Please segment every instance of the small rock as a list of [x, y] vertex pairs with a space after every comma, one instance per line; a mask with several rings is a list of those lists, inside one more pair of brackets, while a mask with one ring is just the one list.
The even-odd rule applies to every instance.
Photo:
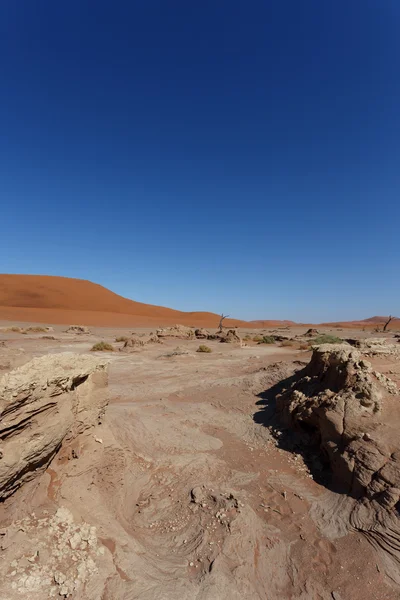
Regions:
[[64, 522], [70, 524], [74, 523], [73, 522], [73, 516], [71, 512], [66, 508], [64, 507], [60, 507], [55, 514], [54, 519], [55, 521], [59, 523]]
[[39, 553], [37, 550], [36, 552], [33, 556], [29, 557], [28, 556], [28, 561], [32, 563], [36, 561], [36, 557], [37, 557]]
[[61, 596], [68, 597], [69, 593], [69, 590], [67, 586], [64, 585], [60, 587], [59, 594]]
[[81, 544], [82, 540], [80, 535], [77, 531], [69, 540], [70, 545], [73, 550], [74, 550]]
[[60, 585], [64, 583], [65, 582], [66, 576], [60, 571], [56, 571], [54, 574], [54, 581]]

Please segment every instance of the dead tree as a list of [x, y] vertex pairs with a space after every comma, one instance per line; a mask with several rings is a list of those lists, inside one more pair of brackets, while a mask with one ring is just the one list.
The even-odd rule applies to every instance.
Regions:
[[387, 327], [391, 321], [394, 317], [393, 316], [389, 316], [389, 317], [383, 328], [383, 331], [386, 331]]
[[221, 314], [221, 317], [219, 323], [219, 327], [218, 331], [222, 332], [221, 331], [223, 330], [223, 320], [229, 317], [229, 315], [225, 315]]

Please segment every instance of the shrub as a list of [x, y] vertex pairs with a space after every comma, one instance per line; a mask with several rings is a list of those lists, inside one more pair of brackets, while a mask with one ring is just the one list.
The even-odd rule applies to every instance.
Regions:
[[115, 337], [115, 342], [124, 342], [128, 341], [129, 338], [125, 336], [120, 336], [116, 338]]
[[38, 326], [27, 327], [26, 331], [32, 333], [42, 333], [47, 331], [48, 330], [44, 327]]
[[208, 346], [204, 345], [200, 345], [198, 349], [197, 348], [197, 352], [206, 353], [210, 353], [213, 351]]
[[270, 336], [264, 336], [266, 335], [262, 336], [260, 340], [258, 340], [258, 343], [261, 344], [274, 344], [275, 342], [275, 341], [274, 337]]
[[259, 335], [255, 335], [253, 338], [253, 341], [256, 342], [261, 342], [263, 340], [263, 336]]
[[314, 345], [327, 344], [336, 344], [341, 343], [344, 341], [342, 339], [332, 335], [328, 334], [323, 334], [314, 338], [313, 343]]
[[310, 350], [310, 344], [308, 343], [300, 343], [299, 346], [299, 350]]
[[246, 341], [251, 341], [252, 339], [251, 335], [248, 334], [244, 336], [243, 340]]
[[95, 352], [102, 351], [114, 351], [114, 349], [112, 345], [106, 342], [102, 341], [102, 342], [95, 343], [91, 349], [91, 351]]
[[281, 342], [281, 346], [286, 347], [292, 347], [294, 344], [293, 340], [284, 340]]

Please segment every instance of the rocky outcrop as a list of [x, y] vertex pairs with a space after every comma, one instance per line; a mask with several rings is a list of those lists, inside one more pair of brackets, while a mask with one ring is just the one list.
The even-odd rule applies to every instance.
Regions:
[[220, 334], [220, 341], [226, 343], [236, 343], [241, 344], [242, 341], [240, 336], [239, 335], [236, 330], [231, 329], [224, 333]]
[[6, 498], [22, 485], [44, 471], [64, 440], [69, 440], [96, 424], [104, 413], [108, 401], [107, 392], [107, 373], [106, 362], [91, 355], [78, 355], [71, 353], [63, 353], [36, 358], [22, 366], [4, 375], [0, 380], [0, 499]]
[[133, 335], [132, 337], [125, 341], [124, 345], [120, 349], [121, 352], [125, 352], [127, 353], [135, 351], [142, 348], [147, 345], [157, 343], [162, 343], [160, 338], [156, 335], [152, 333], [153, 334], [143, 336], [139, 336]]
[[314, 347], [310, 363], [269, 390], [271, 399], [275, 397], [277, 416], [288, 428], [285, 432], [278, 429], [277, 436], [287, 448], [300, 450], [313, 474], [339, 494], [326, 494], [325, 500], [317, 501], [312, 510], [321, 518], [319, 526], [331, 535], [351, 530], [362, 532], [379, 553], [383, 561], [385, 573], [396, 583], [400, 584], [400, 444], [398, 432], [400, 427], [400, 394], [396, 383], [386, 375], [377, 371], [359, 350], [346, 344], [325, 344]]
[[195, 330], [195, 337], [198, 339], [209, 339], [210, 333], [209, 331], [203, 328], [200, 328]]
[[291, 341], [295, 339], [289, 336], [281, 335], [272, 334], [274, 335], [268, 336], [265, 337], [271, 337], [276, 342], [283, 342], [289, 340]]
[[193, 329], [189, 327], [181, 325], [175, 325], [173, 326], [156, 330], [156, 335], [161, 338], [169, 338], [190, 339], [194, 339], [195, 333]]
[[91, 332], [89, 328], [85, 326], [82, 326], [75, 325], [68, 327], [68, 329], [64, 332], [66, 333], [79, 334], [90, 334]]
[[400, 415], [397, 405], [399, 398], [394, 402], [389, 423], [382, 418], [382, 412], [392, 404], [391, 396], [399, 394], [396, 384], [387, 377], [374, 370], [369, 362], [363, 359], [359, 351], [346, 345], [325, 344], [315, 348], [310, 362], [299, 374], [287, 389], [277, 397], [277, 409], [286, 424], [302, 432], [310, 438], [329, 462], [335, 479], [341, 490], [357, 499], [365, 498], [387, 508], [395, 507], [400, 498], [400, 443], [396, 432]]
[[304, 335], [304, 337], [314, 337], [320, 334], [318, 330], [314, 328], [311, 328], [307, 330], [307, 331]]
[[358, 349], [364, 354], [370, 356], [375, 356], [380, 355], [387, 356], [392, 355], [396, 356], [400, 356], [400, 351], [399, 347], [395, 344], [389, 344], [387, 338], [367, 338], [363, 339], [347, 339], [346, 341], [353, 346]]

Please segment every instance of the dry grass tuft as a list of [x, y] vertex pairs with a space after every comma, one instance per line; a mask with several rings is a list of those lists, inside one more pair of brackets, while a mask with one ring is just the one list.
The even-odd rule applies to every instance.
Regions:
[[197, 352], [204, 353], [211, 353], [212, 351], [213, 350], [209, 347], [205, 345], [200, 345], [198, 349], [197, 348]]
[[273, 336], [267, 336], [263, 335], [265, 336], [256, 336], [262, 338], [258, 340], [259, 345], [260, 344], [274, 344], [275, 342], [275, 340]]
[[114, 351], [114, 349], [112, 345], [106, 342], [102, 341], [102, 342], [95, 343], [91, 349], [92, 352], [96, 352], [101, 351], [110, 352]]
[[300, 343], [299, 346], [299, 350], [303, 350], [307, 351], [310, 350], [310, 344], [308, 343]]

